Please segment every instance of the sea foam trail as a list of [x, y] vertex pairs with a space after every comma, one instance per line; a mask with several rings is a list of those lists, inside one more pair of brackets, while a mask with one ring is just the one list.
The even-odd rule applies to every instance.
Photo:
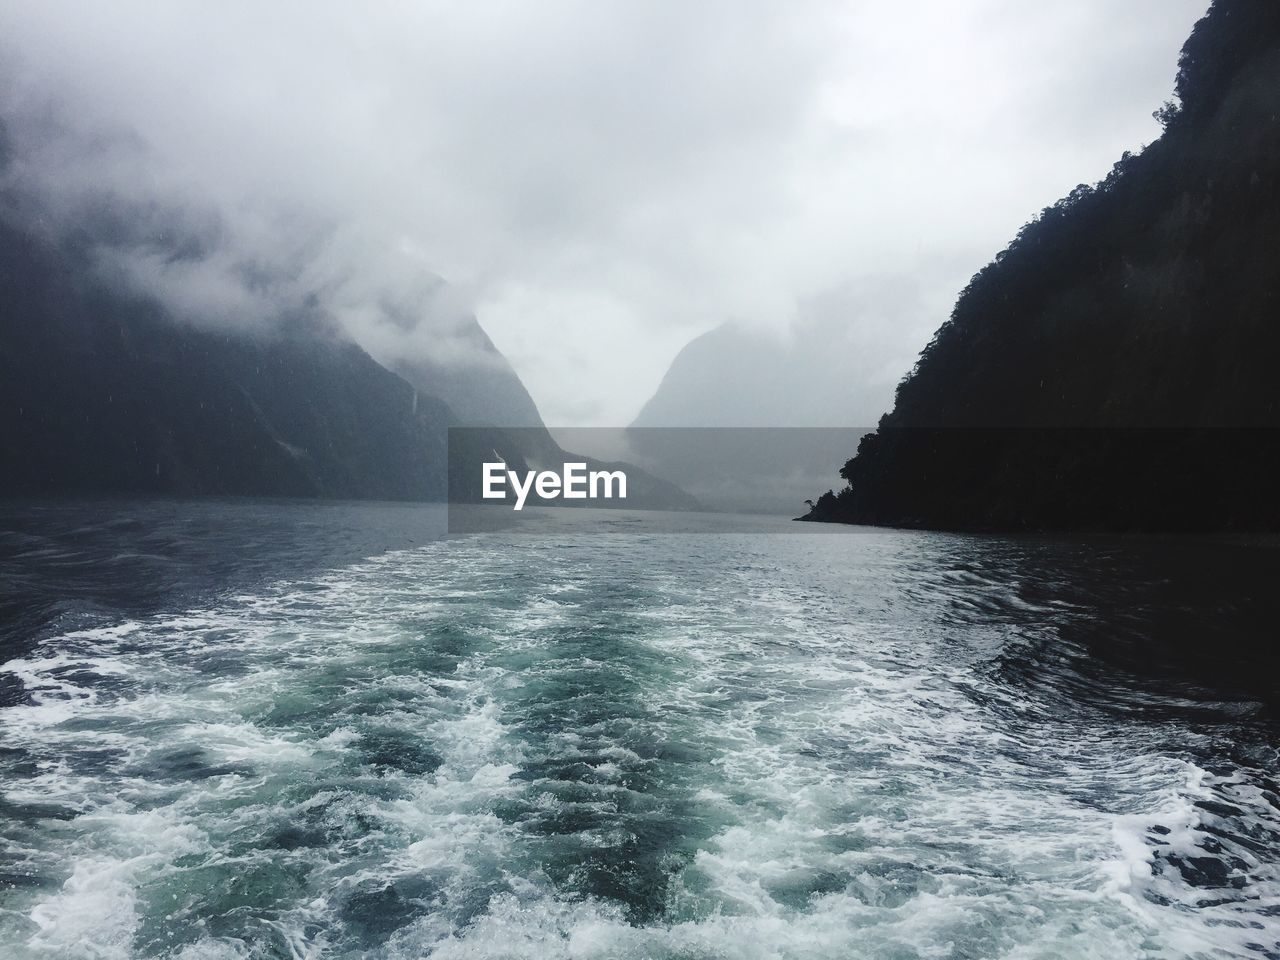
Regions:
[[1014, 547], [969, 539], [889, 534], [811, 539], [744, 535], [453, 540], [400, 552], [218, 602], [54, 637], [6, 668], [28, 696], [3, 712], [5, 889], [0, 944], [10, 957], [1130, 957], [1280, 956], [1276, 756], [1263, 748], [1243, 757], [1201, 713], [1160, 708], [1161, 693], [1116, 681], [1096, 696], [1088, 659], [1064, 628], [1093, 614], [1077, 597], [1057, 596]]

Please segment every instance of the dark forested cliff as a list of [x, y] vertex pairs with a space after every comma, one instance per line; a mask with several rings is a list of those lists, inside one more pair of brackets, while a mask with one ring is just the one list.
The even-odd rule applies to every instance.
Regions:
[[945, 528], [1219, 530], [1276, 529], [1280, 524], [1274, 489], [1280, 420], [1280, 3], [1270, 0], [1217, 0], [1183, 47], [1176, 83], [1178, 100], [1159, 111], [1165, 133], [1139, 155], [1126, 155], [1102, 183], [1078, 189], [1033, 220], [971, 283], [897, 392], [895, 406], [841, 471], [849, 487], [823, 497], [808, 519]]

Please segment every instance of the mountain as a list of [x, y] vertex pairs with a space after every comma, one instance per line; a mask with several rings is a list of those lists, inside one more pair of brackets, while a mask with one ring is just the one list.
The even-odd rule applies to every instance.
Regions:
[[[316, 304], [304, 301], [282, 317], [252, 317], [239, 327], [202, 325], [131, 286], [104, 266], [101, 249], [133, 240], [139, 225], [114, 213], [100, 222], [89, 216], [64, 237], [44, 229], [40, 205], [15, 191], [0, 189], [0, 446], [6, 467], [0, 474], [0, 495], [235, 495], [445, 501], [451, 492], [477, 496], [482, 462], [499, 458], [516, 471], [580, 460], [599, 470], [604, 464], [563, 451], [550, 436], [521, 380], [471, 317], [446, 339], [473, 348], [456, 363], [422, 360], [388, 369], [358, 345]], [[673, 485], [626, 464], [611, 464], [631, 471], [630, 507], [688, 509], [698, 504]], [[145, 237], [169, 259], [200, 258], [206, 252], [187, 236], [159, 231]]]
[[185, 323], [153, 299], [130, 294], [98, 278], [81, 246], [52, 242], [0, 216], [0, 445], [6, 453], [0, 491], [9, 494], [240, 494], [399, 499], [443, 499], [446, 488], [444, 430], [457, 419], [442, 400], [423, 395], [332, 329], [318, 313], [295, 316], [268, 332], [218, 332]]
[[972, 280], [896, 394], [895, 405], [840, 471], [849, 486], [824, 496], [806, 519], [960, 529], [1082, 529], [1192, 531], [1280, 529], [1280, 513], [1272, 485], [1280, 459], [1280, 322], [1280, 5], [1268, 0], [1216, 0], [1182, 49], [1177, 78], [1177, 100], [1156, 113], [1166, 127], [1161, 137], [1138, 155], [1126, 155], [1096, 187], [1081, 186], [1023, 228], [1015, 240]]
[[535, 402], [508, 361], [497, 349], [474, 317], [466, 317], [451, 333], [451, 339], [469, 344], [474, 348], [465, 358], [448, 364], [430, 356], [411, 360], [400, 358], [388, 362], [388, 367], [419, 389], [430, 391], [444, 399], [462, 422], [520, 428], [542, 428], [544, 424]]
[[892, 402], [893, 377], [884, 369], [860, 361], [878, 351], [866, 350], [869, 332], [850, 322], [850, 312], [857, 313], [857, 305], [847, 304], [825, 317], [802, 319], [787, 336], [728, 321], [693, 339], [677, 354], [656, 391], [633, 421], [632, 427], [828, 427], [871, 426]]
[[[915, 310], [915, 286], [878, 280], [856, 292], [845, 290], [809, 304], [787, 334], [726, 322], [690, 341], [675, 357], [657, 390], [625, 432], [625, 446], [638, 461], [719, 510], [791, 516], [816, 487], [837, 479], [829, 452], [853, 441], [888, 408], [892, 395], [894, 365], [870, 360], [892, 351], [870, 341], [906, 320], [906, 316], [887, 318], [873, 312], [895, 302], [903, 313]], [[876, 316], [875, 325], [861, 322]]]
[[[494, 449], [514, 470], [559, 470], [564, 463], [582, 462], [589, 471], [623, 470], [628, 478], [628, 506], [649, 509], [682, 510], [702, 509], [699, 501], [675, 484], [630, 462], [600, 459], [565, 449], [545, 426], [536, 405], [517, 374], [473, 317], [467, 317], [447, 333], [450, 342], [467, 346], [447, 363], [428, 357], [390, 361], [388, 366], [416, 388], [441, 395], [458, 419], [450, 435], [450, 444], [464, 444], [477, 454]], [[480, 471], [469, 468], [450, 477], [450, 502], [480, 501]], [[545, 500], [531, 493], [528, 503], [562, 506], [590, 505], [557, 499]], [[568, 434], [582, 436], [581, 431], [568, 430]]]

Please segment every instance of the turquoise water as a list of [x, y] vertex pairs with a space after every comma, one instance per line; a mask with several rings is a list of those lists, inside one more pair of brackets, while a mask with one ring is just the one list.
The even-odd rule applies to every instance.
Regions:
[[788, 536], [762, 531], [716, 535], [500, 536], [442, 539], [55, 631], [2, 668], [18, 696], [0, 714], [3, 864], [0, 954], [6, 957], [601, 957], [1263, 957], [1280, 955], [1280, 819], [1274, 727], [1257, 698], [1201, 689], [1178, 675], [1144, 676], [1125, 660], [1122, 641], [1165, 621], [1141, 610], [1169, 581], [1162, 571], [1144, 593], [1137, 562], [1115, 545], [1059, 544], [906, 533]]

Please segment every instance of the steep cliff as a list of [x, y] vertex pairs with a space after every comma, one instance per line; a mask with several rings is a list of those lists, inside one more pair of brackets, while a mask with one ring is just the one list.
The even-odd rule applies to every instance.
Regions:
[[[496, 457], [522, 472], [534, 461], [548, 466], [583, 459], [597, 469], [606, 465], [562, 450], [550, 435], [518, 377], [473, 319], [469, 321], [470, 336], [481, 347], [479, 366], [422, 361], [390, 371], [353, 342], [319, 309], [308, 305], [285, 317], [261, 317], [234, 329], [204, 326], [123, 283], [94, 256], [102, 235], [50, 238], [24, 203], [0, 193], [0, 462], [0, 495], [234, 495], [444, 501], [451, 495], [477, 500], [481, 463]], [[632, 508], [690, 509], [698, 503], [672, 485], [627, 464], [609, 464], [632, 472]], [[456, 412], [440, 393], [462, 405]]]
[[897, 392], [895, 406], [841, 471], [849, 487], [823, 497], [808, 519], [950, 528], [1059, 529], [1248, 530], [1280, 528], [1272, 481], [1280, 459], [1276, 433], [1280, 418], [1280, 82], [1280, 5], [1264, 0], [1217, 0], [1184, 46], [1177, 78], [1177, 101], [1159, 111], [1165, 133], [1138, 156], [1126, 155], [1102, 183], [1076, 190], [1036, 219], [964, 289], [948, 322], [941, 327]]
[[11, 221], [0, 219], [0, 442], [4, 457], [0, 493], [237, 494], [443, 500], [446, 491], [445, 430], [456, 419], [443, 401], [421, 394], [330, 328], [321, 315], [301, 315], [259, 332], [219, 332], [185, 323], [154, 300], [129, 294], [101, 280], [72, 244], [55, 245]]

